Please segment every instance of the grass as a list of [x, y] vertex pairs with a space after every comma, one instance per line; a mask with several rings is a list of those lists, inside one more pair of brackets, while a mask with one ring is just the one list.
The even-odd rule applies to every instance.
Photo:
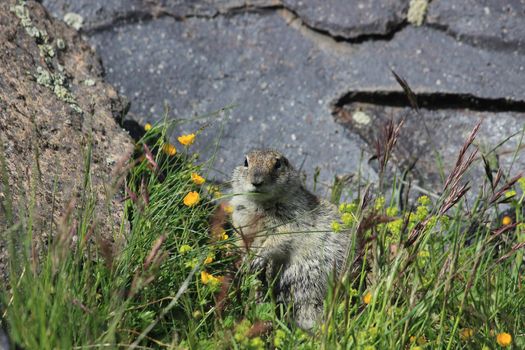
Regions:
[[[9, 242], [9, 277], [6, 288], [0, 291], [0, 321], [14, 343], [24, 349], [101, 349], [105, 348], [228, 349], [498, 349], [511, 337], [508, 349], [525, 349], [525, 298], [523, 256], [525, 227], [522, 223], [525, 180], [517, 178], [504, 182], [501, 169], [489, 169], [474, 201], [465, 201], [464, 176], [477, 158], [472, 145], [476, 132], [472, 134], [461, 151], [456, 165], [439, 196], [432, 200], [424, 196], [402, 210], [398, 192], [401, 186], [398, 179], [383, 183], [384, 193], [372, 193], [371, 187], [337, 188], [336, 200], [346, 190], [344, 198], [356, 198], [340, 205], [341, 222], [334, 225], [341, 234], [352, 234], [367, 240], [361, 258], [365, 262], [357, 273], [334, 281], [327, 296], [323, 324], [310, 335], [288, 323], [286, 309], [279, 312], [269, 293], [260, 300], [256, 292], [261, 282], [248, 273], [234, 244], [238, 237], [228, 226], [228, 208], [218, 186], [207, 183], [197, 185], [192, 179], [192, 172], [206, 177], [210, 165], [191, 152], [191, 146], [177, 145], [177, 152], [163, 143], [168, 130], [164, 124], [152, 128], [138, 144], [136, 160], [121, 168], [114, 184], [125, 182], [125, 213], [129, 231], [125, 222], [108, 238], [97, 223], [96, 201], [90, 187], [90, 149], [86, 149], [86, 174], [81, 202], [67, 208], [60, 223], [49, 232], [54, 239], [40, 255], [36, 254], [32, 243], [31, 210], [12, 216], [12, 203], [6, 203], [8, 229], [0, 237]], [[199, 201], [191, 206], [183, 203], [189, 192], [198, 192]], [[385, 165], [396, 140], [390, 140], [380, 159]], [[503, 202], [511, 208], [502, 225], [500, 210]], [[389, 125], [389, 137], [396, 137], [396, 125]], [[34, 195], [28, 194], [28, 203], [34, 202]], [[4, 184], [8, 175], [1, 171]]]

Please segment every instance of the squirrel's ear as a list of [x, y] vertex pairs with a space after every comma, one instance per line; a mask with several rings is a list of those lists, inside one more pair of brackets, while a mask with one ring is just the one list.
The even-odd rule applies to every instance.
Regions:
[[286, 157], [282, 156], [281, 159], [282, 163], [287, 166], [288, 166], [290, 165], [288, 159]]

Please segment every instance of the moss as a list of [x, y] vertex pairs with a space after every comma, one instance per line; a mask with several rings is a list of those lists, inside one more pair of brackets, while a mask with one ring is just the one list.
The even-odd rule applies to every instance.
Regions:
[[416, 26], [422, 25], [425, 17], [428, 6], [429, 0], [411, 0], [409, 6], [407, 17], [407, 21], [412, 24]]

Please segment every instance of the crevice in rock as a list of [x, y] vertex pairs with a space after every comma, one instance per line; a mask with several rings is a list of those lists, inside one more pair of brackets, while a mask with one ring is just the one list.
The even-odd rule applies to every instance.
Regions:
[[246, 13], [258, 13], [273, 12], [282, 9], [282, 5], [260, 6], [253, 6], [245, 5], [216, 11], [212, 13], [189, 13], [181, 15], [171, 10], [161, 7], [155, 7], [148, 11], [131, 11], [120, 14], [108, 20], [99, 22], [87, 27], [82, 28], [82, 32], [89, 35], [107, 30], [119, 26], [129, 25], [140, 22], [146, 22], [166, 17], [172, 18], [176, 21], [182, 21], [194, 18], [200, 19], [211, 20], [215, 19], [220, 16], [229, 17]]
[[[456, 109], [466, 109], [474, 111], [489, 112], [520, 112], [525, 113], [525, 100], [514, 100], [503, 98], [482, 98], [471, 94], [441, 93], [416, 93], [417, 102], [420, 108], [431, 110]], [[337, 114], [340, 109], [346, 105], [354, 103], [364, 103], [373, 104], [381, 106], [400, 107], [411, 107], [407, 97], [403, 91], [377, 91], [371, 92], [351, 91], [336, 99], [332, 104], [333, 108], [333, 113]]]
[[142, 138], [145, 134], [144, 126], [139, 124], [138, 122], [132, 119], [127, 119], [122, 122], [121, 126], [125, 129], [134, 141], [136, 142]]
[[329, 38], [337, 42], [343, 42], [353, 44], [359, 44], [368, 41], [389, 41], [399, 32], [409, 25], [406, 20], [396, 23], [386, 23], [389, 28], [388, 33], [370, 33], [364, 34], [351, 38], [333, 34], [326, 30], [318, 28], [307, 23], [300, 17], [298, 13], [282, 4], [275, 4], [264, 6], [245, 5], [223, 9], [218, 9], [212, 13], [192, 13], [181, 15], [163, 7], [157, 6], [153, 7], [150, 11], [131, 11], [117, 15], [111, 19], [97, 23], [83, 28], [82, 32], [89, 35], [104, 31], [122, 25], [126, 25], [154, 20], [161, 18], [168, 17], [172, 18], [177, 21], [182, 21], [193, 18], [211, 20], [221, 16], [228, 17], [249, 13], [268, 14], [272, 14], [278, 11], [284, 11], [289, 19], [300, 19], [302, 27]]
[[316, 33], [328, 37], [336, 42], [354, 44], [359, 44], [370, 41], [389, 41], [398, 33], [409, 25], [405, 18], [405, 20], [395, 24], [387, 23], [389, 30], [385, 33], [372, 33], [362, 34], [351, 38], [333, 34], [326, 30], [318, 28], [309, 24], [302, 19], [299, 14], [283, 5], [284, 6], [278, 6], [277, 8], [288, 13], [290, 17], [300, 20], [303, 27]]

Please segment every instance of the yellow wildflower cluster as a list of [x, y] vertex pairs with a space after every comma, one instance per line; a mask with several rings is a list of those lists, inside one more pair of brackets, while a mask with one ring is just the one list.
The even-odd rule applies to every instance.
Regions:
[[375, 200], [374, 209], [378, 211], [382, 210], [384, 207], [386, 202], [385, 197], [381, 196]]
[[177, 150], [175, 146], [170, 143], [165, 143], [162, 147], [163, 152], [166, 154], [170, 156], [174, 156], [177, 152]]
[[191, 180], [197, 185], [202, 185], [206, 180], [201, 176], [197, 173], [193, 173], [195, 172], [191, 173]]
[[216, 277], [209, 273], [205, 271], [201, 271], [201, 282], [205, 285], [210, 285], [213, 287], [218, 286], [218, 285], [220, 282], [220, 278]]
[[335, 221], [334, 221], [331, 223], [331, 227], [332, 229], [335, 233], [339, 233], [341, 230], [341, 224], [339, 222]]
[[192, 247], [188, 245], [184, 244], [186, 245], [182, 245], [179, 249], [179, 253], [183, 254], [192, 250]]
[[510, 216], [506, 215], [502, 218], [502, 225], [504, 225], [504, 226], [512, 224], [512, 218]]
[[150, 123], [146, 123], [144, 127], [144, 130], [147, 131], [151, 130], [152, 129], [152, 125]]
[[339, 212], [342, 213], [355, 213], [357, 210], [357, 204], [353, 202], [349, 203], [344, 203], [340, 204], [339, 208]]
[[233, 213], [233, 206], [231, 205], [226, 205], [224, 208], [225, 212], [230, 215]]
[[207, 264], [209, 264], [213, 262], [214, 261], [214, 257], [213, 254], [209, 254], [205, 259], [203, 263], [206, 265]]
[[363, 297], [362, 299], [364, 304], [365, 304], [369, 305], [372, 300], [372, 296], [371, 292], [367, 292]]
[[498, 344], [502, 347], [506, 347], [510, 346], [512, 342], [512, 338], [511, 334], [504, 332], [500, 333], [499, 333], [496, 338]]
[[195, 206], [199, 201], [200, 200], [200, 196], [198, 192], [192, 191], [191, 191], [184, 197], [183, 201], [184, 205], [188, 206], [189, 207]]
[[194, 143], [195, 138], [195, 134], [193, 133], [189, 134], [182, 135], [177, 138], [179, 142], [180, 143], [185, 146], [188, 146]]

